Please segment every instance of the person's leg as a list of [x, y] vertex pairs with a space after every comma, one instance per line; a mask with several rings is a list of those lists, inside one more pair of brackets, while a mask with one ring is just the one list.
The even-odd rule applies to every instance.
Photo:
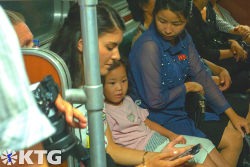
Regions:
[[218, 167], [223, 167], [221, 166], [226, 167], [230, 167], [230, 165], [228, 163], [223, 157], [217, 150], [218, 149], [213, 149], [210, 153], [209, 155], [210, 157], [213, 161]]
[[[229, 164], [227, 162], [220, 154], [216, 149], [212, 142], [209, 140], [204, 138], [200, 138], [191, 136], [184, 136], [187, 142], [186, 144], [191, 145], [195, 145], [199, 143], [202, 145], [202, 149], [203, 148], [207, 151], [209, 159], [214, 162], [215, 165], [219, 167], [223, 166], [224, 167], [229, 167]], [[210, 162], [208, 159], [206, 162], [205, 160], [203, 164], [209, 164]]]
[[236, 167], [238, 160], [240, 154], [242, 150], [243, 139], [239, 132], [235, 129], [230, 121], [229, 121], [228, 125], [225, 129], [218, 147], [221, 151], [220, 152], [223, 158], [228, 162], [231, 167]]
[[[213, 160], [212, 161], [209, 155], [208, 155], [202, 165], [204, 165], [208, 167], [220, 167], [216, 165]], [[197, 164], [197, 166], [198, 166], [198, 165]]]

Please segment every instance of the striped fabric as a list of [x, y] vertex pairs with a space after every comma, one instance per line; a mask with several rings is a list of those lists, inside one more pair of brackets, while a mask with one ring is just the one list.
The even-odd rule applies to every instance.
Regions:
[[156, 148], [162, 144], [166, 141], [168, 141], [170, 140], [166, 137], [161, 135], [157, 132], [155, 132], [151, 137], [148, 142], [145, 148], [144, 147], [144, 151], [147, 151], [154, 152]]
[[0, 155], [7, 149], [14, 150], [18, 150], [26, 148], [31, 146], [37, 143], [53, 134], [55, 130], [54, 129], [46, 117], [41, 113], [36, 104], [34, 100], [33, 96], [29, 90], [29, 82], [26, 74], [22, 57], [20, 51], [19, 43], [13, 28], [3, 10], [0, 6], [0, 66], [0, 107], [1, 105], [0, 114]]
[[225, 32], [229, 32], [237, 26], [240, 24], [238, 23], [237, 23], [231, 15], [229, 11], [228, 11], [224, 8], [217, 4], [218, 9], [219, 9], [223, 16], [222, 16], [215, 10], [214, 10], [216, 14], [216, 24], [220, 31]]

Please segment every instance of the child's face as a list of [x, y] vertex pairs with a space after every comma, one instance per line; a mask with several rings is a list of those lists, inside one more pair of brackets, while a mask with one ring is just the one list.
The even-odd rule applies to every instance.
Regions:
[[116, 105], [121, 105], [124, 98], [127, 92], [128, 86], [128, 81], [126, 71], [125, 72], [125, 67], [122, 65], [120, 65], [120, 66], [110, 71], [105, 77], [104, 89], [105, 101], [106, 103], [110, 103]]

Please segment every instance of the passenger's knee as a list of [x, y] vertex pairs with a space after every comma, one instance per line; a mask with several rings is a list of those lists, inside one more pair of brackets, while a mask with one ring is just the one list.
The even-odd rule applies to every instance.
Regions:
[[224, 138], [221, 142], [223, 148], [229, 148], [233, 150], [241, 150], [243, 145], [243, 139], [241, 135], [238, 131], [234, 130], [236, 131], [231, 131], [230, 135], [226, 137], [224, 137]]
[[235, 132], [232, 134], [232, 138], [231, 139], [227, 139], [231, 141], [232, 145], [233, 148], [238, 149], [242, 149], [243, 143], [243, 138], [239, 132], [237, 132], [239, 131]]

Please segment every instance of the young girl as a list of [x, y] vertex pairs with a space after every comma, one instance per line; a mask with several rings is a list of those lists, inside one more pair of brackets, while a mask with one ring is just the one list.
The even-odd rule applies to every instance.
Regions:
[[[148, 111], [137, 106], [129, 96], [126, 96], [128, 87], [128, 81], [126, 72], [124, 64], [121, 63], [121, 61], [115, 61], [109, 70], [109, 72], [103, 80], [104, 84], [105, 106], [107, 119], [108, 121], [114, 142], [122, 146], [134, 149], [154, 152], [158, 152], [162, 151], [167, 144], [172, 140], [179, 136], [178, 135], [166, 129], [158, 124], [147, 119]], [[211, 157], [218, 154], [217, 160], [221, 162], [223, 161], [220, 157], [214, 146], [210, 140], [203, 138], [194, 137], [190, 136], [183, 136], [186, 138], [179, 143], [175, 147], [181, 147], [189, 145], [195, 145], [201, 143], [203, 147], [198, 154], [194, 156], [193, 162], [202, 164], [206, 164], [209, 166], [215, 166], [219, 164], [210, 160], [207, 155], [211, 155]]]

